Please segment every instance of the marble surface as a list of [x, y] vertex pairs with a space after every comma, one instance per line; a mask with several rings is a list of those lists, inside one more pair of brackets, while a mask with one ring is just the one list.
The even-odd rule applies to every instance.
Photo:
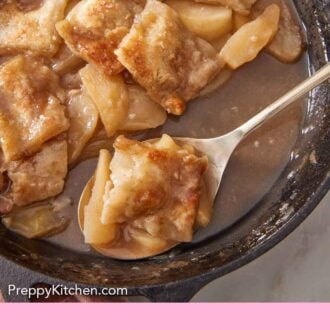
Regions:
[[328, 193], [311, 215], [292, 233], [284, 240], [268, 252], [249, 264], [211, 283], [205, 287], [193, 298], [193, 302], [306, 302], [323, 301], [330, 302], [330, 193]]

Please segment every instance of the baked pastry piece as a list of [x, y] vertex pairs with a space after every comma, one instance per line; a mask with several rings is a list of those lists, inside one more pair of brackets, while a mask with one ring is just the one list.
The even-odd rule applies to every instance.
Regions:
[[164, 107], [167, 111], [176, 115], [181, 115], [185, 108], [185, 102], [197, 97], [201, 89], [220, 71], [221, 65], [217, 52], [209, 43], [197, 37], [185, 28], [177, 13], [167, 5], [157, 1], [149, 0], [144, 10], [136, 19], [130, 31], [124, 38], [115, 52], [119, 60], [128, 70], [139, 84], [144, 87], [153, 99]]
[[104, 204], [101, 219], [102, 224], [117, 223], [126, 223], [137, 229], [142, 229], [152, 236], [163, 239], [183, 242], [191, 241], [199, 205], [202, 177], [207, 167], [207, 157], [197, 157], [191, 148], [178, 147], [168, 135], [164, 135], [159, 141], [154, 143], [134, 141], [121, 136], [117, 138], [114, 144], [115, 152], [110, 165], [111, 175], [104, 197]]
[[68, 0], [45, 0], [41, 1], [37, 0], [33, 3], [25, 1], [0, 1], [0, 22], [0, 55], [15, 54], [25, 52], [33, 53], [33, 55], [51, 57], [56, 53], [61, 42], [60, 38], [57, 33], [55, 27], [56, 22], [64, 18], [64, 13]]
[[257, 0], [195, 0], [193, 1], [203, 3], [210, 4], [214, 4], [221, 5], [226, 7], [231, 8], [235, 11], [245, 15], [249, 14], [250, 11], [252, 6]]
[[37, 60], [21, 56], [17, 56], [0, 66], [0, 132], [1, 146], [4, 156], [6, 162], [19, 159], [23, 157], [31, 154], [39, 150], [44, 142], [67, 130], [69, 126], [69, 122], [65, 115], [65, 107], [61, 104], [64, 100], [64, 92], [60, 88], [57, 75]]
[[142, 11], [145, 0], [86, 0], [80, 2], [71, 10], [66, 19], [58, 23], [56, 26], [59, 33], [73, 53], [80, 56], [86, 61], [97, 65], [103, 69], [106, 74], [112, 75], [118, 73], [123, 70], [123, 67], [118, 61], [113, 52], [117, 47], [122, 39], [128, 32], [133, 22], [135, 15]]
[[67, 142], [63, 140], [53, 140], [46, 143], [41, 150], [32, 157], [22, 160], [10, 162], [7, 167], [8, 175], [11, 181], [10, 190], [8, 194], [16, 206], [22, 206], [54, 196], [62, 192], [64, 186], [64, 182], [67, 172]]

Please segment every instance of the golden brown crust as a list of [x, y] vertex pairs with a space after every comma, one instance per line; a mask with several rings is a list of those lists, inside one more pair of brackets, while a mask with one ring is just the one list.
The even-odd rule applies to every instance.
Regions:
[[123, 37], [128, 33], [128, 29], [124, 28], [118, 28], [114, 31], [111, 31], [107, 36], [100, 39], [95, 39], [93, 36], [74, 30], [67, 20], [57, 23], [57, 29], [66, 42], [71, 51], [82, 58], [87, 62], [94, 63], [101, 67], [106, 74], [113, 75], [121, 72], [124, 68], [118, 60], [114, 52], [114, 51], [118, 46]]
[[60, 87], [57, 75], [48, 68], [38, 61], [31, 58], [26, 58], [22, 56], [18, 56], [0, 66], [0, 136], [2, 143], [1, 145], [5, 161], [15, 160], [33, 153], [39, 150], [44, 142], [61, 133], [67, 130], [69, 126], [69, 122], [65, 115], [65, 108], [62, 104], [64, 98], [64, 94]]
[[128, 222], [131, 226], [147, 231], [150, 235], [167, 240], [182, 241], [188, 241], [192, 239], [193, 230], [199, 204], [202, 175], [207, 167], [207, 159], [203, 157], [198, 157], [187, 150], [179, 147], [162, 147], [145, 142], [140, 142], [127, 139], [123, 136], [119, 136], [114, 143], [115, 153], [110, 167], [112, 171], [111, 178], [114, 186], [105, 197], [105, 210], [103, 214], [107, 214], [109, 222]]
[[184, 112], [186, 102], [198, 96], [199, 91], [220, 71], [221, 65], [216, 50], [204, 40], [198, 38], [185, 28], [175, 11], [165, 4], [150, 0], [147, 4], [143, 12], [139, 15], [129, 33], [125, 37], [115, 52], [119, 60], [153, 99], [164, 107], [168, 112], [178, 115]]
[[22, 206], [54, 196], [58, 194], [63, 190], [64, 184], [64, 179], [67, 173], [67, 145], [66, 141], [60, 140], [54, 140], [45, 144], [41, 150], [33, 156], [24, 160], [10, 162], [7, 169], [9, 178], [12, 181], [9, 196], [12, 197], [14, 204], [18, 206]]
[[56, 22], [63, 19], [65, 10], [68, 0], [43, 0], [41, 4], [38, 0], [23, 4], [23, 0], [18, 3], [9, 2], [0, 6], [0, 55], [16, 54], [24, 52], [32, 53], [33, 55], [50, 57], [54, 55], [57, 51], [61, 41], [56, 31], [55, 26]]
[[80, 56], [88, 62], [95, 64], [103, 69], [106, 74], [111, 75], [117, 74], [124, 69], [118, 60], [114, 52], [122, 39], [128, 32], [133, 22], [134, 16], [142, 10], [144, 1], [140, 0], [126, 1], [128, 0], [89, 0], [79, 3], [75, 6], [64, 21], [59, 22], [56, 26], [58, 31], [72, 52]]

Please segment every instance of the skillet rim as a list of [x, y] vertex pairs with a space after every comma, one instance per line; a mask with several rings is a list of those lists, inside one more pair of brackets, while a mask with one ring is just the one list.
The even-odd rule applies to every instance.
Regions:
[[[255, 259], [269, 250], [290, 234], [310, 214], [326, 194], [330, 188], [329, 165], [328, 167], [328, 175], [322, 180], [314, 194], [313, 198], [306, 202], [293, 216], [266, 241], [251, 249], [237, 258], [215, 269], [209, 270], [199, 275], [186, 278], [184, 280], [172, 281], [165, 283], [158, 283], [153, 285], [137, 286], [128, 286], [130, 294], [142, 294], [147, 296], [152, 300], [164, 300], [164, 295], [162, 296], [162, 292], [178, 287], [190, 292], [188, 296], [192, 296], [197, 290], [210, 281], [226, 274], [242, 266]], [[314, 8], [317, 12], [321, 11], [320, 5], [329, 5], [328, 0], [313, 0]], [[329, 35], [324, 35], [326, 51], [327, 56], [330, 51], [330, 39]], [[187, 300], [187, 293], [184, 299], [175, 296], [171, 297], [166, 298], [172, 300], [178, 298], [178, 300]], [[20, 260], [15, 260], [6, 256], [2, 256], [19, 264]], [[31, 265], [26, 266], [25, 267], [33, 271], [36, 268]], [[328, 84], [327, 92], [329, 97], [330, 91], [330, 85]], [[44, 270], [44, 274], [53, 275], [49, 272]], [[299, 8], [298, 1], [294, 1]], [[101, 286], [107, 285], [103, 283], [98, 285]], [[1, 266], [1, 258], [0, 263]]]

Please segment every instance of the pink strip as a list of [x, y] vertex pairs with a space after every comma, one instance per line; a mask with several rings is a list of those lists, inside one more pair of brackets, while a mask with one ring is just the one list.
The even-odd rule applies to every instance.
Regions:
[[248, 329], [279, 330], [288, 329], [292, 330], [317, 329], [329, 329], [330, 304], [211, 304], [205, 303], [199, 304], [195, 303], [185, 304], [155, 304], [137, 303], [133, 304], [113, 303], [103, 304], [95, 303], [93, 304], [1, 304], [0, 311], [0, 329], [37, 329], [47, 330], [86, 329], [90, 330], [107, 329], [133, 329], [137, 328], [157, 330], [214, 329], [237, 329], [244, 330]]

